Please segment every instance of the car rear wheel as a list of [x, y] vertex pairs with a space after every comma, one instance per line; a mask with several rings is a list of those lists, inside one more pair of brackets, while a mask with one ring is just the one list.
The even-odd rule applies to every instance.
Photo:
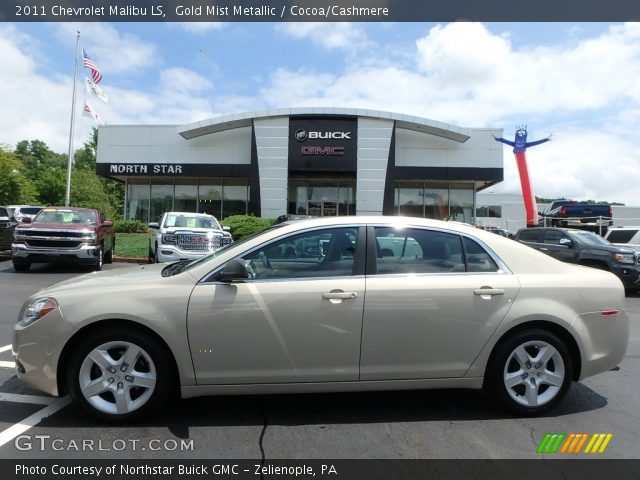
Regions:
[[573, 367], [570, 352], [562, 340], [551, 332], [536, 329], [522, 331], [513, 335], [500, 345], [493, 356], [486, 373], [485, 390], [505, 408], [517, 414], [530, 416], [539, 414], [555, 406], [566, 394], [573, 378]]
[[72, 356], [69, 364], [68, 383], [72, 397], [85, 411], [98, 418], [112, 422], [129, 421], [152, 412], [167, 400], [172, 390], [173, 382], [172, 368], [159, 342], [153, 338], [137, 332], [122, 329], [111, 332], [96, 333], [83, 340], [80, 347]]
[[25, 272], [29, 271], [31, 264], [27, 263], [13, 263], [14, 268], [16, 272]]

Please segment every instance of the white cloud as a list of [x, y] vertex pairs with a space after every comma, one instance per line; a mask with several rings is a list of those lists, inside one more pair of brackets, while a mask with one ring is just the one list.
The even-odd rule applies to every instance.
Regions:
[[355, 24], [350, 23], [300, 22], [291, 22], [278, 25], [279, 30], [296, 39], [309, 39], [314, 43], [328, 49], [336, 49], [352, 51], [365, 47], [368, 42], [366, 35], [363, 29]]
[[100, 69], [104, 78], [104, 82], [108, 80], [110, 74], [123, 74], [130, 75], [160, 63], [160, 56], [156, 45], [142, 40], [134, 35], [119, 31], [111, 25], [99, 23], [84, 24], [68, 23], [58, 23], [56, 27], [59, 39], [70, 45], [75, 45], [74, 41], [77, 31], [81, 31], [81, 46], [87, 49], [87, 53]]

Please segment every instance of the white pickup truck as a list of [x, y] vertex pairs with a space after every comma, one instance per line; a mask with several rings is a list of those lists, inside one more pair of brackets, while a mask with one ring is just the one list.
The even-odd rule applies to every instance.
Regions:
[[197, 259], [233, 242], [228, 227], [221, 227], [216, 218], [212, 215], [183, 212], [165, 212], [159, 222], [149, 223], [149, 263], [162, 263]]

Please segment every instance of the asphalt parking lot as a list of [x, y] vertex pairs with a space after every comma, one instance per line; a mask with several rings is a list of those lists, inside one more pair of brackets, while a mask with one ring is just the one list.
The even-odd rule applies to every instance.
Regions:
[[[600, 458], [640, 458], [640, 412], [637, 405], [640, 392], [640, 295], [627, 296], [631, 322], [630, 346], [620, 370], [608, 372], [573, 385], [565, 401], [548, 415], [532, 419], [511, 418], [494, 409], [479, 392], [458, 390], [338, 394], [216, 397], [185, 400], [167, 405], [160, 414], [145, 422], [124, 426], [110, 426], [97, 423], [74, 408], [67, 398], [55, 399], [31, 390], [20, 383], [13, 373], [10, 348], [13, 326], [23, 301], [38, 289], [85, 272], [78, 268], [35, 265], [29, 273], [15, 274], [10, 262], [0, 262], [0, 458], [146, 458], [157, 459], [180, 458], [229, 458], [272, 459], [293, 458], [340, 459], [475, 458], [480, 459], [541, 457], [535, 450], [547, 432], [604, 432], [614, 434], [610, 444]], [[104, 269], [125, 268], [128, 264], [112, 264]]]

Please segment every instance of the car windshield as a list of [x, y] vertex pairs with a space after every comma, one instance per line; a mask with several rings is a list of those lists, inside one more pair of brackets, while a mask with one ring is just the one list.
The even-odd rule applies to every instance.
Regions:
[[611, 243], [599, 236], [594, 233], [586, 231], [572, 231], [572, 235], [576, 237], [581, 241], [587, 244], [594, 245], [611, 245]]
[[221, 228], [217, 221], [214, 217], [209, 217], [185, 214], [168, 214], [165, 219], [163, 226], [163, 228], [172, 228], [174, 227], [216, 229], [221, 231]]
[[37, 216], [34, 221], [39, 223], [62, 224], [96, 225], [96, 216], [94, 212], [88, 211], [82, 211], [70, 209], [43, 209]]

